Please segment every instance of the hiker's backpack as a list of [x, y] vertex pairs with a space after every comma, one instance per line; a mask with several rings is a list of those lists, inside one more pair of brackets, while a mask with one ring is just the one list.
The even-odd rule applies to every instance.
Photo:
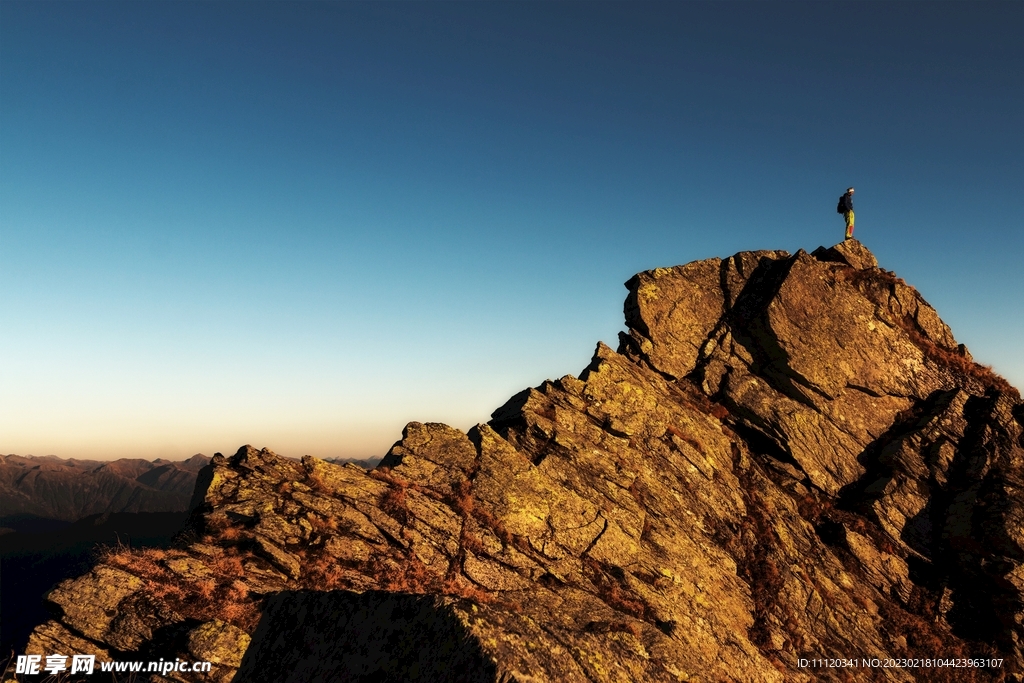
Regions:
[[846, 204], [845, 200], [846, 194], [840, 196], [837, 207], [837, 213], [843, 214], [846, 213]]

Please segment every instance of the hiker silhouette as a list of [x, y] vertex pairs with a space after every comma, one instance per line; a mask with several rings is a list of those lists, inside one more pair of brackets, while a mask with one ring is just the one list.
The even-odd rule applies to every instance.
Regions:
[[846, 191], [839, 199], [836, 211], [844, 216], [846, 227], [845, 240], [852, 239], [854, 230], [854, 215], [853, 200], [854, 188], [850, 187]]

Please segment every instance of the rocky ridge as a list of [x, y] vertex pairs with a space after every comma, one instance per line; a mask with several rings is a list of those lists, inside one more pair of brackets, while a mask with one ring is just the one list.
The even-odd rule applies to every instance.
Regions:
[[[202, 659], [215, 663], [208, 680], [265, 681], [353, 680], [598, 681], [1024, 680], [1024, 525], [1024, 406], [1016, 389], [974, 361], [917, 291], [879, 266], [868, 250], [853, 240], [811, 253], [751, 252], [641, 273], [627, 282], [626, 322], [617, 351], [601, 344], [585, 371], [519, 393], [468, 434], [441, 424], [412, 423], [373, 472], [307, 457], [298, 463], [246, 445], [230, 458], [217, 455], [198, 479], [189, 526], [171, 551], [111, 551], [88, 575], [62, 583], [47, 598], [56, 617], [35, 629], [28, 653], [83, 652], [124, 659]], [[966, 669], [806, 668], [799, 659], [854, 658], [1001, 658], [999, 667]], [[205, 680], [170, 673], [170, 680]]]

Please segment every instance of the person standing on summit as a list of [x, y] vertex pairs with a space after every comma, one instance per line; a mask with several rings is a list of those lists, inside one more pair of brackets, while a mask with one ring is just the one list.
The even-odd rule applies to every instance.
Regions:
[[846, 225], [845, 240], [852, 239], [854, 230], [854, 217], [853, 200], [854, 188], [850, 187], [840, 198], [837, 208], [837, 212], [843, 214], [845, 219]]

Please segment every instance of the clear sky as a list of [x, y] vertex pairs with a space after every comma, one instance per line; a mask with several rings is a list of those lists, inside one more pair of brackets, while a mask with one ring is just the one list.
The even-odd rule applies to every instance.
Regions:
[[844, 229], [834, 204], [846, 186], [856, 186], [857, 235], [882, 263], [917, 287], [979, 359], [1024, 389], [1024, 229], [1024, 3], [373, 3], [4, 2], [0, 2], [0, 453], [94, 457], [184, 457], [252, 444], [292, 456], [363, 457], [384, 454], [408, 421], [443, 421], [465, 430], [521, 389], [586, 367], [598, 339], [616, 347], [626, 280], [636, 271], [757, 248], [811, 249], [840, 241]]

